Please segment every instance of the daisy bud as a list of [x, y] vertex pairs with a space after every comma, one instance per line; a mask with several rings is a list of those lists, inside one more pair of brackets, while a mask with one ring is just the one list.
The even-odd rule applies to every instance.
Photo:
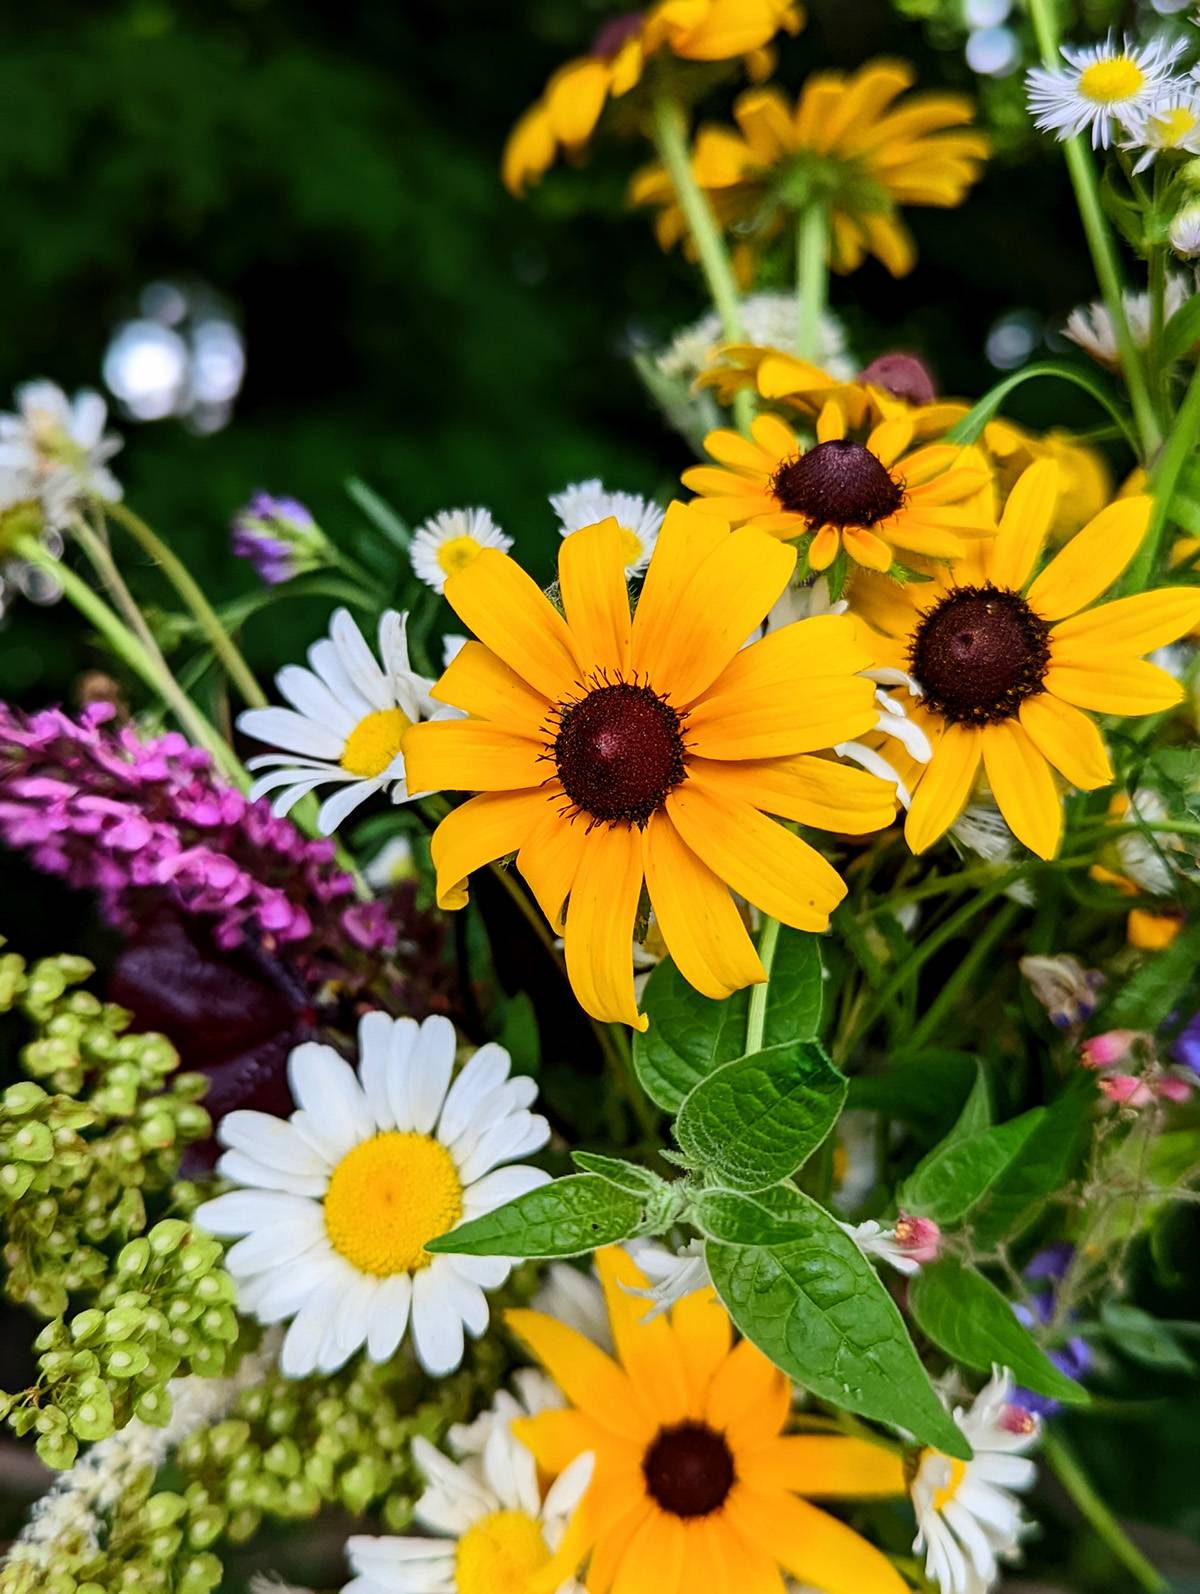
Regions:
[[1151, 1089], [1145, 1082], [1133, 1075], [1114, 1075], [1099, 1081], [1099, 1088], [1108, 1099], [1116, 1104], [1137, 1107], [1145, 1106], [1155, 1098]]
[[[1185, 259], [1192, 259], [1200, 256], [1200, 202], [1193, 202], [1180, 210], [1172, 220], [1169, 230], [1169, 242], [1175, 253]], [[1195, 161], [1189, 165], [1197, 165]]]
[[1124, 1062], [1129, 1058], [1138, 1042], [1150, 1040], [1141, 1032], [1130, 1030], [1113, 1030], [1084, 1040], [1080, 1047], [1080, 1060], [1084, 1067], [1098, 1070], [1112, 1067]]

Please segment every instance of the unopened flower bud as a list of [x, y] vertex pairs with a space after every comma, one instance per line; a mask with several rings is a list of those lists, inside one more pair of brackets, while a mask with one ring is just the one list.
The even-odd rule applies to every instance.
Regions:
[[[1177, 255], [1185, 259], [1192, 259], [1200, 256], [1200, 201], [1194, 201], [1177, 212], [1170, 225], [1168, 237], [1171, 247]], [[1190, 165], [1198, 164], [1193, 161]]]

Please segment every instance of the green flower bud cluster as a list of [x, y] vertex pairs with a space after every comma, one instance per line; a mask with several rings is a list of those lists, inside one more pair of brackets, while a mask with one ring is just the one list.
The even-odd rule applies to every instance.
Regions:
[[165, 1426], [173, 1406], [166, 1386], [171, 1379], [189, 1373], [214, 1377], [224, 1372], [229, 1349], [239, 1338], [234, 1282], [222, 1268], [223, 1246], [177, 1219], [164, 1219], [123, 1247], [97, 1292], [93, 1306], [48, 1323], [33, 1343], [39, 1353], [37, 1385], [18, 1395], [0, 1395], [0, 1409], [17, 1435], [35, 1434], [37, 1454], [49, 1467], [62, 1468], [72, 1465], [80, 1442], [104, 1439], [135, 1416], [151, 1426]]

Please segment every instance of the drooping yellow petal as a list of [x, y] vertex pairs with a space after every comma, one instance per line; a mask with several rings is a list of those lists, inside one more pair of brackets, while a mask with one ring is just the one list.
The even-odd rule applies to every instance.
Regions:
[[977, 728], [961, 725], [948, 725], [934, 749], [933, 757], [919, 780], [905, 824], [905, 837], [913, 853], [922, 853], [954, 824], [968, 801], [979, 767], [981, 757], [980, 734]]
[[1062, 803], [1047, 761], [1017, 720], [1007, 720], [983, 727], [981, 735], [984, 766], [997, 805], [1014, 835], [1040, 857], [1050, 859], [1057, 854], [1063, 827]]
[[480, 642], [469, 641], [461, 648], [430, 693], [437, 701], [454, 706], [473, 716], [489, 721], [518, 735], [544, 740], [544, 730], [549, 706], [545, 698], [528, 685], [520, 676]]
[[842, 544], [850, 558], [862, 568], [884, 573], [890, 569], [892, 562], [892, 553], [886, 542], [865, 528], [848, 526], [842, 529]]
[[1132, 716], [1161, 712], [1183, 701], [1184, 687], [1164, 670], [1148, 662], [1117, 660], [1110, 664], [1051, 664], [1042, 683], [1046, 691], [1077, 707], [1103, 713]]
[[496, 549], [484, 548], [464, 568], [447, 578], [444, 596], [467, 627], [498, 656], [552, 703], [569, 698], [582, 672], [567, 625], [537, 585], [512, 558]]
[[516, 866], [526, 881], [555, 932], [561, 934], [564, 928], [563, 911], [566, 899], [572, 888], [587, 841], [587, 820], [579, 818], [571, 819], [564, 810], [570, 805], [565, 793], [554, 782], [542, 796], [543, 808], [517, 853]]
[[1026, 468], [1010, 492], [990, 554], [990, 576], [995, 585], [1020, 591], [1029, 579], [1050, 529], [1057, 504], [1060, 471], [1053, 460], [1042, 460]]
[[445, 910], [461, 908], [467, 901], [467, 879], [475, 870], [520, 848], [538, 823], [542, 798], [536, 790], [487, 794], [475, 797], [451, 812], [438, 826], [431, 843], [431, 854], [437, 877], [437, 898], [439, 907]]
[[779, 1490], [767, 1492], [738, 1486], [731, 1495], [725, 1507], [731, 1521], [742, 1536], [763, 1546], [791, 1575], [822, 1590], [824, 1594], [908, 1594], [908, 1585], [883, 1554], [849, 1528], [811, 1505]]
[[652, 1315], [652, 1303], [645, 1294], [649, 1282], [627, 1251], [614, 1245], [596, 1252], [595, 1267], [604, 1292], [617, 1359], [654, 1411], [661, 1426], [677, 1426], [688, 1413], [689, 1391], [679, 1359], [678, 1346], [668, 1318], [664, 1314]]
[[1032, 584], [1027, 595], [1029, 603], [1043, 618], [1054, 621], [1084, 609], [1111, 586], [1133, 557], [1148, 527], [1152, 501], [1148, 496], [1140, 495], [1118, 500], [1105, 508], [1065, 545]]
[[553, 773], [553, 762], [546, 762], [544, 744], [481, 720], [444, 720], [418, 723], [406, 732], [403, 746], [409, 789], [421, 792], [452, 790], [467, 791], [498, 791], [536, 788]]
[[556, 141], [545, 103], [539, 100], [525, 112], [512, 129], [504, 149], [501, 173], [504, 187], [516, 197], [520, 197], [530, 181], [539, 179], [552, 164], [556, 153]]
[[551, 125], [559, 141], [569, 148], [581, 146], [591, 135], [601, 114], [609, 92], [610, 72], [607, 63], [597, 58], [584, 57], [565, 63], [547, 83], [544, 98]]
[[1167, 645], [1200, 625], [1200, 587], [1175, 587], [1151, 591], [1108, 602], [1059, 622], [1052, 630], [1053, 657], [1056, 663], [1091, 662], [1102, 663], [1116, 655], [1142, 655]]
[[583, 846], [570, 898], [564, 937], [567, 972], [576, 998], [589, 1015], [602, 1021], [624, 1023], [644, 1032], [649, 1020], [638, 1013], [633, 981], [632, 952], [633, 934], [643, 879], [641, 840], [636, 830], [615, 826], [597, 825]]
[[841, 535], [833, 526], [825, 525], [815, 531], [808, 546], [808, 553], [810, 568], [815, 571], [820, 572], [829, 568], [837, 557], [841, 547]]
[[1073, 785], [1082, 790], [1091, 790], [1106, 786], [1115, 778], [1102, 735], [1093, 721], [1084, 713], [1049, 692], [1043, 692], [1023, 702], [1019, 711], [1021, 725], [1037, 749]]
[[610, 517], [602, 523], [577, 530], [563, 540], [558, 562], [559, 585], [567, 621], [574, 639], [576, 655], [589, 673], [599, 671], [628, 676], [631, 639], [631, 616], [621, 532], [616, 519]]
[[831, 865], [812, 847], [749, 805], [706, 790], [699, 778], [691, 778], [667, 797], [666, 809], [686, 844], [723, 880], [762, 911], [797, 929], [814, 931], [826, 929], [830, 914], [844, 896], [847, 888]]
[[668, 815], [660, 811], [652, 816], [644, 836], [644, 859], [647, 888], [657, 923], [670, 954], [685, 979], [702, 994], [720, 1000], [749, 984], [762, 982], [767, 977], [727, 887], [681, 840]]
[[904, 1496], [907, 1492], [903, 1458], [897, 1452], [861, 1439], [835, 1435], [784, 1435], [739, 1460], [739, 1476], [754, 1486], [781, 1488], [807, 1497], [858, 1499]]
[[694, 756], [690, 768], [714, 791], [731, 794], [774, 816], [832, 831], [858, 835], [885, 828], [895, 819], [897, 801], [894, 785], [864, 771], [831, 759], [803, 755], [793, 758], [717, 761]]
[[606, 1431], [635, 1444], [647, 1444], [658, 1427], [653, 1412], [640, 1391], [621, 1368], [585, 1336], [548, 1315], [526, 1309], [510, 1309], [504, 1319], [514, 1334], [525, 1344], [570, 1402]]

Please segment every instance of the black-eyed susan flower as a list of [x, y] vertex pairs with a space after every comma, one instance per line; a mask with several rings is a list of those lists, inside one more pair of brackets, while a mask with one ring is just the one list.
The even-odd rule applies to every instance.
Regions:
[[562, 1390], [569, 1406], [515, 1422], [514, 1429], [549, 1476], [559, 1475], [585, 1453], [595, 1456], [593, 1480], [563, 1543], [589, 1559], [586, 1585], [595, 1594], [617, 1589], [644, 1594], [779, 1594], [784, 1573], [828, 1594], [902, 1594], [907, 1585], [880, 1551], [809, 1501], [898, 1497], [906, 1491], [902, 1459], [883, 1445], [842, 1435], [786, 1434], [792, 1399], [791, 1382], [748, 1340], [735, 1343], [730, 1320], [711, 1288], [697, 1289], [664, 1313], [648, 1313], [648, 1279], [624, 1250], [606, 1250], [597, 1255], [614, 1354], [610, 1356], [576, 1329], [539, 1311], [513, 1310], [506, 1320]]
[[[956, 207], [979, 176], [989, 147], [983, 134], [968, 127], [974, 107], [963, 95], [939, 92], [916, 95], [897, 105], [893, 102], [914, 83], [914, 69], [903, 61], [875, 60], [851, 74], [824, 71], [811, 76], [793, 107], [776, 87], [748, 90], [734, 106], [737, 128], [702, 127], [694, 145], [691, 171], [710, 199], [719, 222], [746, 238], [770, 239], [781, 229], [784, 216], [820, 202], [831, 211], [831, 265], [840, 272], [853, 270], [872, 253], [897, 277], [911, 270], [916, 258], [913, 243], [899, 213], [903, 205]], [[631, 201], [658, 207], [657, 235], [664, 248], [687, 234], [668, 178], [662, 168], [653, 165], [634, 177]]]
[[974, 501], [989, 484], [988, 473], [969, 451], [952, 445], [930, 445], [908, 452], [915, 434], [912, 419], [901, 413], [876, 425], [862, 443], [848, 439], [845, 413], [831, 400], [819, 412], [816, 445], [804, 450], [794, 432], [778, 417], [762, 414], [753, 421], [750, 438], [724, 428], [708, 435], [704, 444], [717, 465], [691, 467], [683, 473], [682, 482], [704, 500], [704, 507], [738, 525], [748, 526], [785, 540], [800, 538], [810, 570], [828, 570], [842, 549], [857, 565], [885, 574], [901, 552], [951, 560], [965, 552], [965, 539], [989, 536], [995, 528]]
[[611, 19], [599, 30], [588, 54], [565, 63], [550, 79], [540, 99], [524, 113], [509, 135], [502, 162], [502, 176], [508, 190], [518, 196], [540, 179], [561, 153], [574, 157], [586, 146], [608, 102], [628, 94], [641, 81], [648, 59], [665, 52], [687, 61], [714, 62], [744, 58], [751, 77], [762, 79], [772, 66], [768, 47], [777, 32], [798, 33], [804, 16], [796, 0], [659, 0], [658, 5]]
[[730, 890], [796, 929], [821, 930], [846, 888], [820, 852], [766, 815], [843, 832], [867, 832], [889, 822], [893, 794], [883, 782], [817, 754], [875, 725], [874, 683], [858, 672], [872, 664], [845, 615], [801, 621], [742, 647], [789, 583], [795, 551], [753, 530], [732, 531], [717, 518], [676, 503], [669, 508], [632, 617], [619, 529], [613, 520], [572, 533], [560, 546], [558, 569], [563, 615], [512, 560], [489, 550], [447, 582], [446, 598], [480, 640], [461, 649], [434, 690], [440, 700], [466, 710], [470, 719], [414, 727], [405, 740], [409, 779], [419, 788], [480, 792], [441, 823], [432, 843], [441, 906], [462, 907], [469, 873], [511, 853], [551, 924], [564, 935], [567, 970], [576, 996], [590, 1015], [646, 1028], [635, 1002], [631, 949], [644, 884], [662, 937], [684, 977], [708, 996], [721, 997], [765, 977]]
[[1132, 559], [1147, 529], [1152, 501], [1143, 494], [1117, 500], [1072, 537], [1038, 575], [1033, 575], [1054, 515], [1057, 469], [1044, 460], [1022, 474], [1009, 496], [995, 540], [975, 546], [949, 573], [903, 590], [894, 584], [858, 582], [851, 594], [852, 609], [892, 639], [872, 642], [882, 664], [909, 671], [922, 696], [911, 712], [933, 743], [932, 761], [919, 773], [904, 832], [914, 852], [924, 851], [953, 824], [967, 803], [982, 767], [1002, 816], [1019, 840], [1044, 859], [1056, 855], [1062, 832], [1062, 805], [1053, 770], [1078, 789], [1093, 790], [1111, 784], [1113, 773], [1102, 734], [1086, 711], [1126, 716], [1156, 713], [1179, 703], [1184, 691], [1172, 676], [1140, 655], [1170, 643], [1200, 621], [1200, 588], [1167, 588], [1095, 605]]
[[1037, 126], [1062, 140], [1088, 131], [1094, 148], [1107, 148], [1119, 130], [1133, 130], [1152, 112], [1170, 78], [1173, 65], [1186, 47], [1186, 42], [1158, 35], [1141, 44], [1111, 32], [1104, 43], [1060, 48], [1066, 68], [1034, 67], [1026, 77], [1029, 107]]

